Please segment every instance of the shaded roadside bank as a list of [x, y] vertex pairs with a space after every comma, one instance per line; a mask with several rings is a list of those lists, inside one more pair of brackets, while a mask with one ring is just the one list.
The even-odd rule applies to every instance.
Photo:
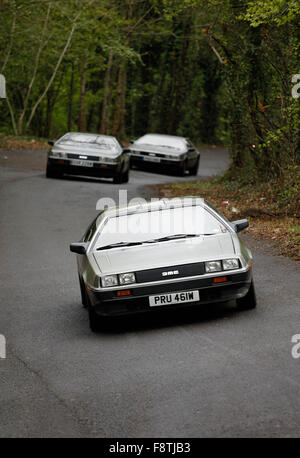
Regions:
[[215, 178], [199, 181], [165, 184], [156, 186], [160, 196], [169, 198], [177, 196], [196, 195], [205, 198], [215, 205], [229, 220], [248, 218], [251, 226], [245, 231], [258, 239], [266, 239], [274, 242], [275, 253], [290, 257], [296, 260], [300, 260], [300, 175], [291, 170], [281, 181], [245, 185], [220, 178]]

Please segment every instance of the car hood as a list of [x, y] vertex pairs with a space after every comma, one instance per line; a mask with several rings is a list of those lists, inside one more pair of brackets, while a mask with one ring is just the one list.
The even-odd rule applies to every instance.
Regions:
[[95, 252], [93, 254], [99, 269], [99, 274], [106, 274], [145, 270], [154, 268], [165, 267], [211, 260], [217, 260], [235, 255], [234, 247], [230, 233], [207, 236], [203, 236], [192, 239], [182, 239], [154, 244], [134, 246], [130, 247], [116, 248], [108, 250]]
[[113, 158], [114, 158], [120, 155], [121, 151], [119, 152], [112, 152], [111, 150], [107, 150], [99, 148], [95, 149], [96, 148], [91, 148], [87, 146], [73, 145], [75, 146], [65, 145], [54, 145], [51, 151], [56, 152], [68, 154], [74, 154], [92, 156], [98, 157], [107, 156]]
[[169, 155], [178, 156], [185, 153], [187, 151], [176, 149], [175, 149], [163, 146], [147, 145], [140, 144], [134, 145], [134, 144], [127, 149], [132, 152], [136, 152], [134, 151], [141, 152], [147, 152], [151, 153]]

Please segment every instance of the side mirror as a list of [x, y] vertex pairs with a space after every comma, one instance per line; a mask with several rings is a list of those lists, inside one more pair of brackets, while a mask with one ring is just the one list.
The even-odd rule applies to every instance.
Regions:
[[70, 251], [81, 255], [86, 254], [86, 253], [89, 243], [83, 242], [79, 242], [77, 243], [71, 243], [70, 246]]
[[235, 232], [239, 232], [249, 227], [249, 221], [246, 219], [242, 219], [240, 220], [234, 221], [231, 223]]
[[129, 142], [131, 144], [133, 144], [135, 141], [132, 139], [130, 139]]
[[188, 152], [196, 151], [195, 150], [195, 148], [191, 146], [189, 147], [188, 148]]
[[55, 142], [56, 141], [50, 140], [48, 140], [48, 144], [51, 146], [53, 146]]

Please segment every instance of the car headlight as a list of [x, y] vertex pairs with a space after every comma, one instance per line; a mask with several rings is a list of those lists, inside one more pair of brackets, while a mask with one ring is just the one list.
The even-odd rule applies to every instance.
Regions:
[[221, 261], [207, 261], [209, 262], [205, 262], [205, 269], [207, 273], [213, 272], [217, 272], [222, 271], [222, 266]]
[[55, 151], [50, 151], [49, 155], [53, 157], [55, 157], [66, 158], [66, 153], [59, 152]]
[[119, 159], [119, 157], [115, 158], [107, 157], [99, 157], [99, 161], [105, 163], [105, 162], [112, 163], [117, 163]]
[[135, 275], [134, 273], [123, 273], [125, 274], [120, 274], [119, 277], [120, 284], [127, 284], [134, 283], [136, 282]]
[[231, 270], [238, 269], [239, 267], [239, 263], [238, 259], [227, 259], [222, 261], [223, 266], [223, 270]]
[[117, 286], [118, 284], [118, 279], [117, 275], [109, 275], [102, 277], [101, 281], [102, 283], [102, 287], [110, 287]]

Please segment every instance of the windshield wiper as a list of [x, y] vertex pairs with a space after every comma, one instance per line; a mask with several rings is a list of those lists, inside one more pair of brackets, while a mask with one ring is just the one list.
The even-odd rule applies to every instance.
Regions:
[[104, 246], [97, 248], [97, 250], [96, 251], [114, 248], [122, 247], [135, 246], [145, 244], [157, 243], [167, 241], [181, 239], [205, 236], [216, 235], [213, 233], [207, 233], [203, 234], [176, 234], [159, 238], [142, 241], [132, 242], [120, 242]]
[[184, 238], [196, 237], [200, 234], [175, 234], [173, 235], [167, 236], [156, 239], [154, 239], [155, 242], [159, 242], [163, 241], [174, 240]]
[[181, 239], [197, 237], [204, 236], [216, 235], [213, 233], [206, 233], [202, 234], [177, 234], [163, 237], [146, 241], [142, 243], [154, 243], [167, 241]]
[[197, 237], [201, 235], [207, 235], [205, 234], [175, 234], [173, 235], [167, 236], [155, 239], [153, 239], [143, 242], [146, 243], [151, 243], [162, 242], [171, 240], [182, 239], [186, 238]]
[[140, 245], [144, 242], [121, 242], [117, 243], [104, 246], [97, 248], [97, 251], [102, 250], [103, 250], [120, 247], [126, 247], [131, 246]]

